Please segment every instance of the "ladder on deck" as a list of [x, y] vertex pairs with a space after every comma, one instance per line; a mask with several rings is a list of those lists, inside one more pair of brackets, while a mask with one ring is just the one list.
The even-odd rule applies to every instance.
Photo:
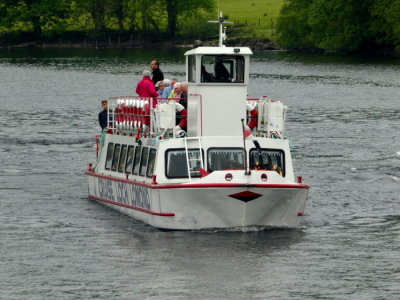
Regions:
[[[200, 168], [203, 169], [204, 169], [203, 160], [202, 150], [201, 139], [200, 137], [186, 137], [185, 139], [184, 137], [185, 148], [186, 158], [188, 174], [189, 182], [191, 182], [191, 169], [192, 163], [200, 162]], [[199, 158], [189, 158], [188, 147], [187, 141], [190, 140], [197, 141], [199, 150]], [[192, 147], [195, 148], [197, 147]]]

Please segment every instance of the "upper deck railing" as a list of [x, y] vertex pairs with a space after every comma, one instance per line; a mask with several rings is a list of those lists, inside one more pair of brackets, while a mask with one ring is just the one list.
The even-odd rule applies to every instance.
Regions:
[[[178, 98], [143, 98], [136, 96], [126, 96], [122, 97], [114, 97], [108, 99], [108, 125], [107, 132], [110, 134], [134, 135], [141, 137], [180, 138], [186, 136], [187, 128], [187, 103], [188, 99]], [[268, 97], [246, 99], [247, 121], [247, 129], [251, 131], [254, 136], [273, 138], [283, 138], [287, 107], [279, 101], [272, 100]], [[198, 96], [201, 102], [200, 95], [190, 95], [191, 98]]]

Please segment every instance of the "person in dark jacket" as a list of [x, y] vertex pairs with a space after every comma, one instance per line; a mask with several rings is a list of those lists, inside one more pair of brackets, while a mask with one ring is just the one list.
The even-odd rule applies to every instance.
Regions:
[[150, 66], [153, 71], [152, 72], [152, 78], [151, 78], [155, 85], [158, 81], [162, 81], [164, 78], [164, 76], [162, 72], [159, 67], [159, 62], [158, 60], [154, 60], [152, 61]]
[[103, 131], [107, 126], [108, 112], [108, 101], [106, 100], [104, 100], [100, 103], [102, 103], [103, 110], [100, 112], [98, 116], [99, 124]]

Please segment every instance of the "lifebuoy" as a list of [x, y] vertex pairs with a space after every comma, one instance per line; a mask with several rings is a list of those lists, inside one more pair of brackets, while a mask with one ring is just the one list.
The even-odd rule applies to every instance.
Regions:
[[143, 120], [143, 124], [148, 125], [150, 125], [150, 105], [147, 100], [144, 105], [143, 112], [144, 116]]
[[187, 111], [182, 104], [178, 103], [175, 103], [177, 112], [181, 115], [180, 116], [181, 119], [178, 125], [182, 130], [186, 130], [187, 126], [187, 115], [188, 115]]
[[257, 128], [258, 120], [258, 112], [256, 108], [248, 104], [247, 105], [247, 112], [249, 112], [250, 116], [249, 121], [247, 125], [252, 131], [256, 126]]

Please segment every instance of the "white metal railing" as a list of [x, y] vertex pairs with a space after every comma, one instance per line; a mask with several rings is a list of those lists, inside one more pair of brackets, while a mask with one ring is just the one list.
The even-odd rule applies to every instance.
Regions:
[[[116, 97], [108, 99], [108, 133], [147, 136], [160, 136], [163, 138], [180, 138], [186, 136], [186, 128], [178, 128], [176, 121], [177, 117], [186, 118], [186, 116], [179, 116], [178, 112], [186, 109], [178, 102], [183, 99], [170, 99], [166, 102], [161, 98], [143, 98], [135, 96], [127, 96], [125, 97]], [[246, 107], [247, 107], [248, 120], [247, 124], [250, 128], [254, 136], [270, 137], [275, 138], [283, 138], [285, 121], [286, 121], [287, 106], [279, 101], [271, 100], [268, 96], [255, 99], [247, 99]]]
[[108, 133], [117, 134], [138, 134], [142, 136], [150, 136], [161, 135], [164, 137], [175, 137], [176, 119], [180, 115], [175, 112], [184, 110], [183, 105], [179, 103], [179, 99], [168, 99], [167, 103], [163, 98], [143, 98], [135, 96], [125, 96], [123, 97], [114, 97], [108, 99]]

